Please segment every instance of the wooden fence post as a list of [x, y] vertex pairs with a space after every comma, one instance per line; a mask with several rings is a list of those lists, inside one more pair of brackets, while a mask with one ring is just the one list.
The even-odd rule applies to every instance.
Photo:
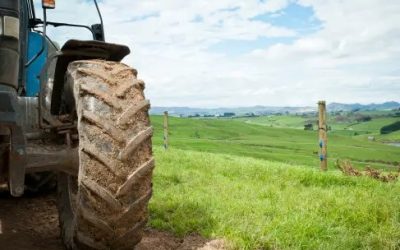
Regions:
[[319, 115], [318, 124], [319, 138], [320, 156], [319, 154], [320, 160], [320, 168], [322, 171], [326, 171], [328, 166], [327, 165], [327, 131], [328, 129], [326, 121], [326, 102], [324, 101], [319, 101], [318, 104]]
[[164, 149], [167, 150], [169, 145], [168, 146], [169, 141], [168, 134], [168, 128], [169, 130], [168, 125], [169, 127], [168, 120], [168, 111], [165, 111], [164, 114], [164, 121], [163, 125], [164, 131]]

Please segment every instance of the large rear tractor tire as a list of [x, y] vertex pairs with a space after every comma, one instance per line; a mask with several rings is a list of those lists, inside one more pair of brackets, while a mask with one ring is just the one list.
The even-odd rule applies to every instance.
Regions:
[[152, 171], [154, 167], [151, 142], [152, 130], [148, 116], [149, 102], [145, 100], [143, 92], [144, 83], [137, 79], [137, 71], [121, 63], [95, 60], [75, 61], [69, 65], [65, 79], [66, 86], [73, 86], [73, 92], [78, 120], [79, 146], [79, 177], [59, 173], [58, 184], [60, 226], [64, 243], [68, 249], [133, 249], [136, 244], [140, 242], [148, 216], [147, 205], [152, 194]]

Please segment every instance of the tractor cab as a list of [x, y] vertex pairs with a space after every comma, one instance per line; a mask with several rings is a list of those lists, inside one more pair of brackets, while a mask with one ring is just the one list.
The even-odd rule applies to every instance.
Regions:
[[[24, 95], [30, 97], [38, 96], [40, 89], [40, 81], [39, 76], [48, 58], [61, 50], [59, 43], [55, 41], [53, 37], [49, 35], [48, 30], [51, 27], [57, 30], [53, 33], [62, 34], [61, 30], [66, 27], [84, 31], [80, 32], [74, 31], [79, 35], [76, 37], [63, 37], [64, 41], [72, 38], [79, 39], [85, 38], [88, 40], [104, 41], [104, 32], [101, 14], [96, 1], [92, 7], [96, 9], [99, 17], [100, 23], [91, 25], [65, 22], [57, 22], [51, 21], [53, 15], [47, 11], [56, 8], [56, 1], [43, 0], [41, 4], [32, 0], [26, 0], [22, 2], [21, 31], [21, 35], [26, 42], [25, 48], [21, 48], [21, 52], [26, 52], [21, 61], [20, 67], [25, 71], [20, 73], [19, 84], [19, 91]], [[50, 68], [54, 73], [54, 62]], [[63, 9], [54, 11], [59, 11], [63, 12]], [[72, 32], [67, 32], [68, 36]]]
[[[62, 13], [61, 17], [68, 13], [68, 16], [74, 16], [65, 10], [68, 3], [64, 1], [60, 4], [60, 9], [56, 8], [56, 0], [42, 0], [41, 5], [33, 0], [22, 0], [22, 12], [23, 14], [21, 28], [26, 44], [21, 43], [21, 51], [26, 53], [20, 63], [21, 72], [20, 70], [18, 89], [20, 94], [28, 97], [37, 97], [51, 99], [46, 108], [50, 110], [52, 115], [58, 115], [60, 114], [64, 75], [68, 65], [72, 61], [88, 59], [99, 59], [115, 61], [121, 61], [130, 51], [128, 47], [120, 45], [105, 43], [103, 19], [98, 5], [97, 0], [90, 1], [85, 3], [89, 10], [97, 12], [93, 16], [97, 15], [99, 23], [89, 24], [76, 23], [72, 22], [73, 17], [65, 18], [72, 21], [69, 22], [52, 21], [61, 19], [57, 13]], [[40, 91], [45, 92], [44, 88], [51, 88], [51, 97], [47, 96], [40, 96]], [[54, 40], [55, 37], [60, 38], [59, 43]], [[90, 23], [97, 20], [86, 21], [81, 22]], [[62, 33], [63, 29], [71, 32]], [[48, 29], [54, 31], [49, 35]], [[60, 43], [63, 44], [60, 49]]]

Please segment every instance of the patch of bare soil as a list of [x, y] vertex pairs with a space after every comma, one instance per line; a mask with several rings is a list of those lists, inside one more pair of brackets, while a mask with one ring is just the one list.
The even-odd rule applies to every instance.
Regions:
[[[0, 249], [11, 250], [64, 250], [59, 235], [58, 215], [57, 213], [55, 196], [51, 194], [35, 197], [11, 198], [6, 191], [0, 191]], [[141, 243], [135, 249], [140, 250], [192, 250], [196, 249], [201, 250], [216, 250], [225, 249], [224, 241], [220, 240], [208, 240], [198, 235], [193, 234], [183, 238], [178, 238], [168, 233], [159, 231], [152, 229], [147, 229]]]
[[364, 171], [361, 171], [353, 167], [353, 166], [350, 161], [345, 160], [341, 161], [337, 160], [336, 165], [343, 174], [350, 176], [365, 176], [384, 182], [393, 182], [398, 180], [400, 176], [400, 165], [397, 173], [388, 172], [390, 173], [384, 173], [381, 171], [374, 169], [369, 166], [366, 167]]
[[165, 232], [161, 232], [153, 229], [147, 229], [143, 238], [141, 242], [136, 248], [136, 250], [150, 250], [154, 249], [165, 250], [170, 250], [174, 249], [181, 250], [216, 250], [225, 249], [225, 245], [223, 240], [208, 240], [196, 234], [190, 235], [184, 238], [177, 238], [170, 234]]
[[59, 238], [58, 217], [54, 196], [50, 195], [38, 197], [11, 198], [7, 192], [2, 192], [0, 195], [0, 249], [6, 249], [24, 250], [26, 249], [38, 250], [40, 249], [57, 250], [64, 249]]

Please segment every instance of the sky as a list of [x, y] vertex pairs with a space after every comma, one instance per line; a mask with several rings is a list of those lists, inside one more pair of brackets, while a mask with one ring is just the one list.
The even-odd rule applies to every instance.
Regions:
[[[318, 100], [347, 103], [377, 103], [387, 101], [400, 101], [400, 0], [217, 0], [213, 1], [189, 0], [100, 0], [100, 7], [103, 14], [107, 41], [128, 45], [132, 52], [123, 62], [139, 70], [139, 77], [146, 82], [146, 95], [154, 106], [225, 107], [264, 105], [269, 106], [314, 106]], [[49, 20], [89, 24], [99, 22], [93, 4], [90, 0], [58, 0], [56, 10], [49, 10]], [[82, 30], [57, 28], [49, 30], [50, 36], [61, 42], [68, 38], [89, 39], [88, 33]]]

